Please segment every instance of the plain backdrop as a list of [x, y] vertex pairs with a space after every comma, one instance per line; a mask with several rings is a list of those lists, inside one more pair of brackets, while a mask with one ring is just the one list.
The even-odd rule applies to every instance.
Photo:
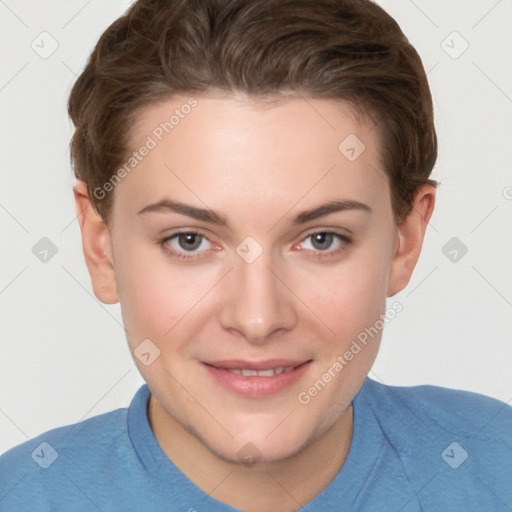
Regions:
[[[1, 175], [0, 204], [1, 247], [0, 256], [0, 453], [49, 429], [128, 405], [142, 381], [127, 349], [118, 305], [108, 307], [95, 300], [84, 261], [71, 191], [74, 180], [69, 162], [68, 143], [73, 130], [65, 109], [69, 91], [102, 31], [130, 5], [128, 1], [71, 0], [65, 1], [0, 0], [0, 22], [3, 41], [0, 75], [1, 132], [0, 171]], [[387, 384], [405, 385], [430, 384], [475, 391], [507, 401], [512, 399], [511, 373], [512, 351], [512, 140], [512, 74], [510, 64], [512, 49], [512, 2], [505, 0], [380, 0], [381, 4], [394, 16], [423, 59], [433, 93], [440, 149], [434, 177], [441, 181], [435, 214], [429, 227], [422, 255], [409, 287], [396, 297], [404, 308], [385, 329], [380, 353], [370, 376]], [[48, 249], [47, 261], [41, 261], [40, 247]]]

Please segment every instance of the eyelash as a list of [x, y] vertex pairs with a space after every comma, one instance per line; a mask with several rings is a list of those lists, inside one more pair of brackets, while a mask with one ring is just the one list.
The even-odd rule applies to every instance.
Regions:
[[[317, 230], [309, 233], [299, 242], [302, 243], [309, 238], [318, 234], [333, 235], [342, 245], [336, 249], [323, 251], [319, 250], [312, 251], [308, 249], [307, 252], [312, 252], [311, 256], [314, 258], [329, 258], [338, 256], [341, 253], [346, 250], [346, 246], [351, 244], [352, 240], [349, 236], [332, 231], [324, 230]], [[181, 235], [194, 235], [200, 237], [209, 241], [206, 235], [197, 231], [191, 230], [178, 232], [161, 240], [159, 244], [166, 253], [174, 257], [177, 257], [186, 260], [197, 259], [199, 254], [206, 251], [195, 252], [191, 251], [178, 251], [169, 248], [168, 242], [179, 237]]]
[[331, 235], [340, 242], [340, 246], [336, 249], [323, 251], [319, 250], [313, 250], [315, 251], [308, 250], [306, 251], [311, 252], [311, 256], [318, 259], [333, 258], [338, 256], [346, 250], [347, 246], [352, 243], [352, 239], [347, 235], [338, 233], [334, 231], [322, 230], [316, 230], [309, 233], [302, 239], [300, 243], [302, 243], [309, 238], [314, 236], [318, 234]]

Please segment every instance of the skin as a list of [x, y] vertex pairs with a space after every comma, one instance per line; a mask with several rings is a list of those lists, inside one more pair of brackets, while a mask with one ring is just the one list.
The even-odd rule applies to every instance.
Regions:
[[[198, 486], [214, 498], [249, 512], [265, 510], [294, 511], [320, 493], [341, 469], [350, 448], [353, 427], [352, 402], [377, 356], [380, 334], [365, 347], [306, 405], [299, 403], [297, 394], [308, 389], [349, 347], [358, 334], [384, 314], [386, 298], [402, 290], [411, 277], [434, 206], [435, 190], [429, 186], [419, 187], [411, 213], [397, 224], [393, 216], [388, 180], [381, 167], [378, 131], [373, 125], [340, 101], [292, 97], [269, 103], [239, 96], [198, 96], [198, 105], [115, 188], [111, 219], [108, 227], [94, 211], [83, 182], [74, 187], [85, 257], [97, 298], [106, 304], [120, 301], [131, 352], [147, 337], [160, 349], [160, 356], [148, 366], [133, 358], [152, 393], [147, 414], [157, 441], [172, 462]], [[311, 360], [301, 378], [285, 390], [269, 397], [243, 397], [224, 389], [205, 371], [202, 361], [237, 359], [257, 361], [278, 358]], [[133, 148], [137, 148], [169, 114], [188, 100], [178, 96], [144, 111], [133, 131]], [[166, 199], [212, 210], [227, 219], [227, 227], [170, 211], [138, 213], [145, 207]], [[332, 201], [356, 201], [370, 208], [334, 212], [296, 226], [292, 221], [297, 215]], [[367, 147], [352, 163], [337, 148], [349, 134], [355, 134]], [[161, 243], [166, 237], [195, 229], [205, 236], [197, 250], [187, 252], [177, 238]], [[264, 251], [254, 262], [248, 263], [236, 253], [237, 246], [250, 235]], [[242, 465], [237, 452], [250, 442], [256, 447], [259, 459], [254, 466]], [[332, 237], [332, 244], [316, 245], [311, 231], [334, 232], [351, 240]], [[194, 257], [182, 259], [170, 251]]]

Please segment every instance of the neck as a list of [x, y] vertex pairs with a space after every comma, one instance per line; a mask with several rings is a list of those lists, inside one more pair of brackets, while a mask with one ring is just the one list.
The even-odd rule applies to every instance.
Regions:
[[183, 473], [197, 486], [211, 497], [246, 512], [259, 512], [269, 510], [277, 512], [292, 512], [304, 506], [322, 491], [338, 473], [343, 465], [348, 454], [352, 437], [353, 423], [353, 414], [352, 407], [348, 408], [330, 429], [300, 452], [286, 459], [273, 462], [257, 463], [251, 467], [230, 462], [218, 457], [196, 437], [169, 416], [157, 401], [151, 395], [148, 412], [149, 421], [155, 436], [163, 451], [179, 470]]

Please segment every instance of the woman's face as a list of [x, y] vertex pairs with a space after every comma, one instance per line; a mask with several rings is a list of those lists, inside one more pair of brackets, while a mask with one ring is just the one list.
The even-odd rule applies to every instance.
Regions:
[[376, 357], [381, 331], [356, 348], [353, 343], [364, 330], [382, 324], [386, 297], [392, 285], [391, 269], [398, 238], [392, 212], [388, 180], [381, 167], [376, 128], [358, 118], [338, 101], [294, 98], [271, 103], [240, 98], [196, 96], [195, 103], [187, 97], [177, 97], [146, 110], [135, 127], [133, 169], [115, 186], [111, 230], [111, 246], [118, 294], [133, 358], [163, 413], [195, 435], [211, 451], [228, 460], [238, 460], [240, 450], [250, 442], [264, 460], [280, 460], [298, 452], [329, 429], [347, 411]]

